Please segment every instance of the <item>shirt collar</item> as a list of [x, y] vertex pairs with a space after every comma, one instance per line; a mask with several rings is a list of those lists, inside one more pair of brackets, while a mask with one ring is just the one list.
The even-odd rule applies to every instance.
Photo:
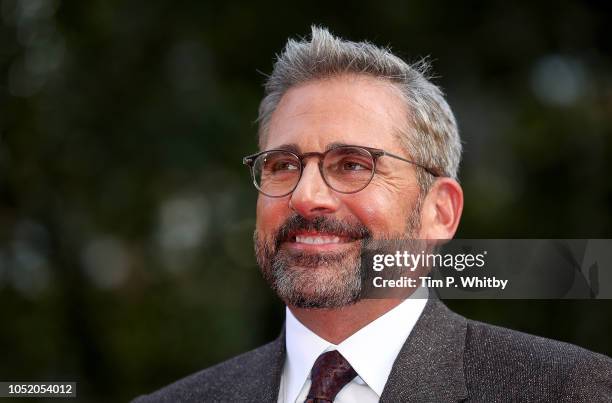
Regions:
[[364, 327], [339, 344], [335, 345], [323, 339], [302, 324], [287, 307], [286, 312], [287, 386], [287, 395], [288, 401], [295, 401], [305, 382], [309, 377], [311, 368], [319, 355], [326, 351], [337, 349], [347, 360], [366, 384], [380, 397], [390, 373], [394, 362], [396, 358], [422, 312], [427, 301], [427, 290], [419, 289], [412, 296]]

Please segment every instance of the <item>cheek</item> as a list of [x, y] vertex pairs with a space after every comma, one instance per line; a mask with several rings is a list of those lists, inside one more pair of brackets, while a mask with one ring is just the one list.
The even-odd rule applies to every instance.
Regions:
[[256, 214], [256, 230], [266, 232], [277, 229], [286, 219], [290, 211], [288, 207], [288, 201], [286, 198], [276, 199], [263, 196], [259, 196], [257, 203]]
[[346, 205], [356, 217], [374, 233], [383, 234], [403, 233], [407, 222], [406, 207], [407, 200], [394, 197], [379, 189], [378, 191], [369, 192], [365, 194], [345, 200]]

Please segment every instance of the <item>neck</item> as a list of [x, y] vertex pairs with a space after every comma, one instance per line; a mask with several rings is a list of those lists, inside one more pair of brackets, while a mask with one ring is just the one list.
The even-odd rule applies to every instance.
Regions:
[[333, 344], [337, 345], [362, 328], [398, 305], [404, 300], [402, 299], [371, 299], [367, 300], [361, 300], [354, 304], [340, 308], [326, 309], [299, 308], [290, 305], [289, 308], [295, 317], [304, 325], [320, 337]]

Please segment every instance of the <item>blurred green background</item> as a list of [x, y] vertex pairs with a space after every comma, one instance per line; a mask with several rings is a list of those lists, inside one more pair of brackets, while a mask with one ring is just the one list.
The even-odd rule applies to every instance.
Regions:
[[[457, 117], [466, 149], [461, 174], [466, 200], [458, 238], [612, 238], [612, 74], [611, 7], [609, 2], [410, 1], [230, 3], [198, 1], [119, 1], [1, 0], [0, 64], [0, 380], [78, 380], [79, 402], [124, 401], [266, 342], [278, 334], [285, 312], [258, 274], [251, 243], [256, 195], [240, 157], [256, 150], [256, 113], [265, 75], [288, 37], [308, 35], [311, 23], [323, 24], [342, 37], [387, 45], [410, 62], [427, 55]], [[612, 301], [449, 301], [451, 307], [469, 317], [572, 343], [610, 355], [612, 351]]]

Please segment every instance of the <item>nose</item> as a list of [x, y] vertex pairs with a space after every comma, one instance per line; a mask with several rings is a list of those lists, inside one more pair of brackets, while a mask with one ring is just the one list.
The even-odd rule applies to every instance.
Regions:
[[304, 164], [301, 178], [297, 186], [291, 195], [289, 202], [291, 208], [297, 213], [306, 218], [313, 218], [317, 216], [334, 213], [339, 209], [340, 201], [334, 191], [327, 186], [319, 170], [316, 160], [310, 160]]

